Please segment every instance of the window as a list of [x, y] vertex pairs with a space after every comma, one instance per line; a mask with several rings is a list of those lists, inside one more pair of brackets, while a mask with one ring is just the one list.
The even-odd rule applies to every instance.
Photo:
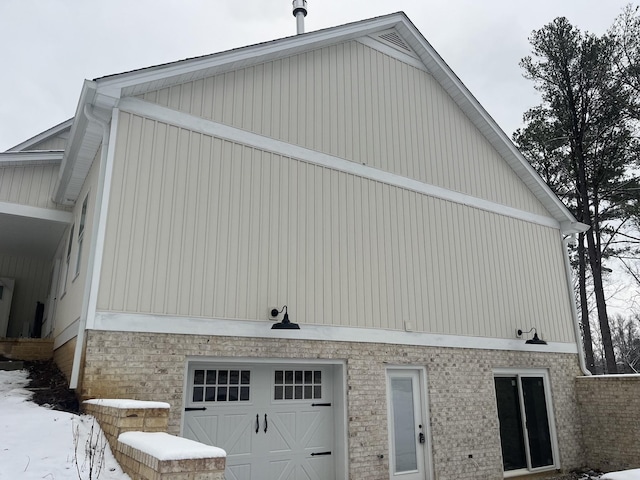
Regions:
[[513, 371], [495, 372], [495, 385], [504, 471], [516, 474], [532, 471], [554, 468], [557, 448], [553, 426], [551, 404], [549, 396], [548, 377], [546, 371]]
[[317, 370], [276, 370], [274, 376], [274, 400], [293, 400], [320, 399], [322, 396], [322, 372]]
[[66, 294], [67, 280], [69, 269], [70, 259], [72, 247], [72, 242], [74, 233], [74, 229], [75, 225], [72, 225], [70, 232], [68, 243], [67, 253], [65, 263], [62, 269], [62, 277], [60, 293], [62, 295]]
[[76, 262], [75, 275], [76, 276], [79, 274], [81, 261], [82, 249], [84, 237], [86, 217], [88, 197], [88, 193], [83, 202], [80, 221], [79, 225], [78, 236], [78, 246]]
[[223, 369], [197, 369], [193, 371], [193, 379], [192, 402], [196, 403], [201, 402], [241, 402], [250, 400], [250, 385], [251, 373], [249, 370]]

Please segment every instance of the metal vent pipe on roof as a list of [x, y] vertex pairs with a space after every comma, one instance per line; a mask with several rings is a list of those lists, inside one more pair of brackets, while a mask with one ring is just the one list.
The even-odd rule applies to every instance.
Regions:
[[293, 14], [296, 18], [297, 24], [297, 34], [301, 34], [304, 33], [304, 18], [307, 14], [307, 0], [293, 0], [292, 5], [293, 3]]

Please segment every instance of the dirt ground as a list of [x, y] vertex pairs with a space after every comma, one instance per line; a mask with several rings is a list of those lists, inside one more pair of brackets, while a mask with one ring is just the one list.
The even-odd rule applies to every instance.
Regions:
[[24, 361], [25, 370], [28, 370], [30, 382], [27, 389], [33, 392], [32, 401], [40, 405], [47, 406], [53, 409], [73, 413], [80, 413], [78, 401], [73, 391], [68, 389], [68, 384], [67, 380], [51, 359], [48, 361]]

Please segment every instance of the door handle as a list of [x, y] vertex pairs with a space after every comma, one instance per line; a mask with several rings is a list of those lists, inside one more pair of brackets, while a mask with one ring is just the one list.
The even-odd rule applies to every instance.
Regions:
[[259, 431], [259, 414], [256, 414], [256, 428], [255, 433], [257, 434]]
[[424, 433], [420, 432], [418, 436], [419, 443], [424, 444], [426, 440], [425, 441], [425, 437]]
[[268, 427], [267, 415], [265, 412], [264, 419], [264, 432], [266, 435]]

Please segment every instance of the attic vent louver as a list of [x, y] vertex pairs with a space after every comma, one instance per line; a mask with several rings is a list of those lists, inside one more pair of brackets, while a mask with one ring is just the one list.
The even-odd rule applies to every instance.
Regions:
[[380, 35], [379, 37], [384, 40], [406, 51], [411, 53], [412, 51], [411, 49], [398, 34], [394, 31], [388, 32]]

